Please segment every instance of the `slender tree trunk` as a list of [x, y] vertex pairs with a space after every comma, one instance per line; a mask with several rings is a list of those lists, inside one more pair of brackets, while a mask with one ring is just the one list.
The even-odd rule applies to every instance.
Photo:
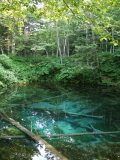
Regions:
[[112, 53], [112, 46], [110, 46], [110, 53]]
[[64, 34], [63, 47], [63, 54], [65, 57], [67, 49], [67, 45], [68, 33], [65, 32], [65, 30], [64, 30]]
[[92, 39], [94, 45], [95, 43], [95, 36], [93, 30], [92, 32]]
[[12, 42], [11, 46], [12, 48], [11, 47], [12, 55], [16, 54], [15, 53], [15, 34], [13, 30], [12, 37]]
[[56, 57], [59, 57], [59, 51], [57, 46]]
[[99, 82], [102, 83], [102, 76], [100, 64], [97, 51], [95, 51], [96, 62], [98, 71], [98, 77], [99, 75], [98, 79], [99, 77]]
[[63, 40], [63, 56], [67, 55], [66, 54], [66, 36]]
[[48, 53], [47, 49], [45, 49], [47, 57], [48, 57]]
[[[101, 83], [102, 81], [101, 75], [101, 71], [99, 59], [96, 47], [93, 52], [94, 52], [95, 60], [94, 60], [97, 67], [98, 73], [99, 82]], [[96, 45], [95, 41], [95, 37], [94, 33], [92, 29], [92, 25], [91, 27], [92, 33], [92, 40], [94, 45]], [[92, 46], [95, 47], [97, 46]], [[94, 73], [94, 75], [95, 75], [95, 74]]]
[[62, 56], [62, 52], [60, 46], [60, 37], [59, 32], [58, 23], [56, 21], [56, 33], [57, 43], [57, 47], [58, 53], [60, 57], [61, 65], [63, 63]]
[[[113, 43], [112, 48], [112, 53], [116, 52], [115, 51], [115, 48]], [[112, 28], [112, 39], [114, 39], [114, 30]]]
[[7, 51], [9, 55], [10, 52], [10, 39], [8, 37], [7, 44]]
[[68, 39], [67, 46], [67, 54], [69, 58], [70, 55], [69, 50], [70, 52], [69, 45], [69, 41]]
[[[88, 30], [88, 25], [86, 25], [86, 47], [88, 44], [88, 32], [89, 28]], [[88, 52], [86, 56], [87, 64], [89, 67], [88, 56]]]
[[64, 39], [63, 50], [63, 54], [65, 57], [66, 53], [67, 41], [67, 35]]
[[86, 45], [88, 45], [88, 26], [86, 24]]
[[3, 48], [1, 46], [1, 53], [4, 54]]
[[[50, 29], [50, 35], [51, 41], [53, 38], [52, 29]], [[54, 47], [52, 45], [51, 49], [52, 47], [52, 49], [51, 53], [53, 57], [54, 54]], [[52, 43], [52, 41], [50, 42]]]
[[[108, 50], [108, 46], [106, 43], [105, 49], [106, 47], [106, 53]], [[106, 42], [107, 43], [107, 39]]]

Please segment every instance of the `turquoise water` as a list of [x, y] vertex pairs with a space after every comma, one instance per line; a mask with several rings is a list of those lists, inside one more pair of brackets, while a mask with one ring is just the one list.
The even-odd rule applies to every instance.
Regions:
[[[34, 85], [21, 87], [15, 90], [11, 97], [9, 91], [1, 96], [1, 100], [6, 97], [6, 102], [1, 104], [6, 111], [8, 115], [17, 121], [22, 125], [28, 129], [36, 134], [41, 135], [67, 134], [83, 133], [92, 132], [99, 132], [116, 131], [120, 130], [120, 102], [119, 91], [113, 88], [107, 89], [103, 88], [83, 87], [78, 88], [70, 87], [64, 87], [51, 84], [44, 84], [40, 85], [36, 84]], [[119, 159], [120, 153], [120, 144], [119, 146], [120, 138], [120, 134], [111, 134], [109, 135], [100, 135], [70, 136], [66, 137], [62, 136], [45, 138], [43, 138], [51, 144], [59, 151], [66, 156], [69, 160], [87, 160], [108, 159], [115, 160]], [[1, 135], [10, 134], [19, 134], [19, 131], [14, 131], [8, 123], [2, 121], [0, 125], [1, 127]], [[35, 149], [35, 144], [27, 139], [27, 142], [31, 148], [31, 153], [32, 155]], [[9, 140], [10, 143], [14, 143], [18, 144], [21, 142], [14, 142], [20, 140]], [[25, 140], [21, 140], [23, 144], [23, 146], [27, 146], [27, 151], [29, 148], [25, 142]], [[1, 140], [1, 145], [7, 143], [7, 140]], [[8, 159], [12, 159], [11, 157]], [[30, 160], [30, 154], [29, 157]]]

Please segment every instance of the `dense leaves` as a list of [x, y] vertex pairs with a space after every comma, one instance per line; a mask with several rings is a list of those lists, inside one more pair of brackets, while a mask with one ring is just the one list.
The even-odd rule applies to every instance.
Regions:
[[60, 1], [56, 0], [33, 1], [29, 0], [13, 0], [11, 1], [5, 0], [0, 1], [1, 6], [0, 15], [1, 19], [0, 24], [0, 83], [2, 87], [16, 83], [20, 83], [25, 84], [29, 82], [44, 80], [61, 82], [82, 84], [86, 83], [90, 84], [109, 85], [120, 85], [120, 68], [119, 61], [120, 57], [119, 50], [120, 36], [119, 17], [118, 19], [120, 4], [118, 0], [86, 0], [68, 1], [64, 0]]
[[15, 56], [10, 58], [5, 55], [0, 56], [1, 60], [0, 73], [0, 86], [2, 87], [11, 85], [15, 83], [20, 84], [25, 84], [29, 82], [40, 81], [44, 80], [51, 81], [69, 83], [79, 84], [104, 85], [119, 85], [120, 81], [120, 76], [119, 78], [120, 73], [118, 60], [115, 59], [119, 57], [112, 54], [111, 55], [108, 53], [104, 53], [102, 57], [102, 54], [99, 55], [100, 66], [101, 73], [99, 73], [99, 68], [95, 67], [91, 67], [86, 65], [86, 62], [80, 63], [79, 59], [78, 57], [78, 61], [73, 61], [73, 58], [68, 57], [70, 58], [64, 57], [63, 60], [63, 64], [60, 63], [60, 59], [54, 57], [48, 58], [44, 56], [38, 58], [38, 56], [36, 59], [31, 57], [22, 58], [16, 57]]

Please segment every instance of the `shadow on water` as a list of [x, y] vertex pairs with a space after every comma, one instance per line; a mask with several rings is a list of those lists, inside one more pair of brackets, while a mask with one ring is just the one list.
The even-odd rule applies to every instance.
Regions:
[[[66, 87], [66, 88], [61, 86], [45, 84], [39, 85], [35, 84], [30, 86], [19, 87], [16, 89], [9, 90], [4, 93], [1, 92], [0, 100], [1, 102], [0, 107], [11, 117], [17, 121], [22, 125], [34, 133], [40, 135], [67, 134], [83, 133], [92, 132], [97, 132], [120, 131], [120, 101], [119, 92], [113, 88], [108, 89], [102, 88], [80, 87], [82, 88]], [[95, 135], [73, 136], [63, 137], [43, 138], [53, 146], [70, 160], [111, 160], [120, 160], [120, 134], [110, 134], [108, 135]], [[37, 153], [36, 144], [27, 138], [25, 139], [0, 139], [0, 160], [19, 159], [24, 159], [29, 160], [36, 151]], [[9, 124], [5, 122], [1, 118], [0, 128], [0, 135], [4, 136], [11, 135], [24, 135], [19, 130]]]

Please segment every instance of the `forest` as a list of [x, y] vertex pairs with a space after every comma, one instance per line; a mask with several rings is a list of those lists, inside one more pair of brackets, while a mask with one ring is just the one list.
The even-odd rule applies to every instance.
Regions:
[[83, 160], [118, 160], [120, 157], [120, 75], [120, 0], [27, 0], [1, 0], [0, 3], [0, 159], [3, 160]]
[[67, 2], [66, 0], [60, 1], [49, 0], [41, 1], [37, 0], [33, 1], [13, 0], [10, 1], [6, 0], [2, 0], [0, 3], [1, 4], [0, 36], [0, 87], [7, 87], [13, 85], [25, 84], [33, 82], [44, 81], [51, 81], [70, 84], [71, 83], [81, 85], [85, 84], [92, 85], [119, 86], [120, 84], [120, 43], [120, 23], [119, 16], [120, 2], [117, 0], [94, 0], [96, 1], [88, 0], [81, 1], [81, 0]]

